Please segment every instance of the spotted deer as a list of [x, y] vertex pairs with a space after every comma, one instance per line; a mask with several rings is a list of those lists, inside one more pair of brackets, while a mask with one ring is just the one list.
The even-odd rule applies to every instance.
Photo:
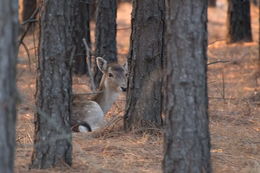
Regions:
[[121, 65], [116, 63], [112, 63], [108, 64], [107, 61], [100, 57], [97, 57], [96, 62], [99, 70], [103, 73], [101, 81], [98, 88], [97, 93], [93, 98], [87, 101], [83, 102], [77, 102], [73, 103], [72, 110], [73, 110], [72, 115], [72, 130], [80, 132], [92, 131], [97, 129], [105, 125], [105, 120], [104, 116], [109, 110], [117, 99], [120, 93], [126, 91], [127, 83], [127, 65]]

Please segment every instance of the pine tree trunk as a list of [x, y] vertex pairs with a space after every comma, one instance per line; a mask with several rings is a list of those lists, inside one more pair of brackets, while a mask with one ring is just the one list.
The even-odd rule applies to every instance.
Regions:
[[[97, 0], [97, 6], [96, 31], [95, 35], [96, 39], [96, 57], [100, 56], [107, 60], [109, 63], [113, 62], [117, 62], [117, 58], [116, 39], [116, 21], [117, 5], [116, 0]], [[94, 69], [95, 72], [94, 77], [96, 86], [98, 86], [102, 76], [102, 74], [99, 70], [95, 64]]]
[[24, 21], [28, 20], [31, 16], [35, 10], [36, 8], [36, 1], [38, 0], [22, 0], [22, 9], [21, 20]]
[[15, 150], [15, 135], [16, 113], [16, 100], [17, 96], [16, 85], [16, 69], [17, 47], [18, 19], [18, 4], [16, 0], [1, 0], [0, 3], [0, 173], [12, 173], [13, 171], [14, 160]]
[[70, 60], [73, 44], [71, 36], [72, 28], [72, 0], [44, 0], [41, 13], [40, 26], [39, 51], [36, 91], [36, 105], [37, 111], [35, 114], [35, 130], [34, 151], [33, 151], [31, 168], [48, 168], [66, 164], [71, 165], [72, 161], [72, 151], [70, 121], [70, 115], [71, 85]]
[[247, 42], [251, 42], [252, 40], [251, 26], [250, 15], [250, 2], [247, 0], [242, 0], [244, 1], [238, 0], [228, 0], [228, 8], [227, 27], [228, 32], [227, 37], [227, 42], [229, 43], [240, 42], [242, 41]]
[[132, 24], [131, 45], [130, 49], [129, 66], [129, 80], [127, 96], [127, 101], [125, 119], [125, 126], [126, 130], [135, 128], [152, 126], [156, 125], [158, 126], [162, 125], [161, 112], [161, 104], [162, 72], [163, 54], [164, 48], [163, 44], [164, 22], [164, 1], [150, 0], [133, 0]]
[[73, 28], [73, 42], [75, 43], [76, 49], [74, 58], [73, 69], [74, 73], [82, 75], [82, 74], [86, 74], [87, 70], [86, 57], [86, 51], [82, 39], [85, 38], [90, 48], [91, 44], [90, 39], [90, 28], [89, 24], [90, 20], [89, 11], [89, 2], [87, 1], [83, 1], [75, 0], [77, 1], [73, 1], [73, 23], [74, 21]]
[[210, 139], [208, 123], [208, 107], [207, 84], [207, 0], [200, 1], [180, 0], [166, 0], [166, 31], [165, 40], [167, 59], [165, 65], [166, 71], [166, 75], [164, 79], [166, 92], [164, 96], [165, 100], [164, 108], [166, 119], [166, 132], [165, 136], [163, 169], [165, 173], [185, 173], [189, 172], [196, 173], [205, 173], [211, 172], [210, 159]]
[[216, 0], [208, 0], [208, 6], [212, 7], [216, 7]]

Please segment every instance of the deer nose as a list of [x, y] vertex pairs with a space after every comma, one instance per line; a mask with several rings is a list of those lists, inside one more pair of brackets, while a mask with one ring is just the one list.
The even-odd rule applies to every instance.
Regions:
[[121, 87], [121, 90], [124, 92], [126, 92], [126, 88], [125, 87]]

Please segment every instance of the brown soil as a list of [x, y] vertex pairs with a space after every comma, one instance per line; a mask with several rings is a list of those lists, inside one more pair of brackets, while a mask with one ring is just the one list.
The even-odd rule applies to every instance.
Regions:
[[[225, 42], [226, 25], [225, 24], [227, 5], [225, 0], [218, 0], [218, 8], [209, 8], [209, 21], [208, 25], [209, 33], [209, 45], [208, 49], [209, 63], [217, 61], [228, 61], [209, 65], [208, 74], [209, 106], [211, 141], [212, 148], [211, 148], [213, 172], [220, 173], [235, 173], [239, 172], [246, 173], [260, 173], [260, 73], [257, 69], [257, 60], [259, 57], [259, 11], [256, 7], [252, 6], [251, 13], [254, 42], [227, 45]], [[73, 135], [73, 166], [43, 170], [30, 170], [30, 172], [63, 172], [118, 173], [122, 173], [161, 172], [161, 164], [163, 156], [163, 131], [159, 130], [155, 134], [138, 133], [138, 131], [127, 133], [124, 132], [122, 126], [122, 116], [124, 111], [125, 97], [123, 94], [107, 115], [107, 118], [112, 121], [110, 126], [103, 130], [98, 132], [85, 134], [79, 133]], [[29, 67], [27, 55], [23, 47], [20, 48], [19, 55], [17, 84], [21, 95], [21, 103], [18, 107], [17, 138], [17, 143], [15, 169], [17, 173], [23, 173], [27, 172], [32, 150], [34, 125], [33, 125], [35, 81], [36, 58], [34, 52], [34, 38], [31, 34], [25, 41], [30, 50], [31, 58], [31, 72]], [[118, 13], [118, 50], [120, 63], [124, 63], [129, 46], [131, 5], [127, 3], [122, 3], [119, 8]], [[88, 78], [84, 77], [74, 77], [73, 81], [74, 83], [73, 88], [74, 92], [90, 92]], [[94, 26], [92, 23], [92, 37]]]

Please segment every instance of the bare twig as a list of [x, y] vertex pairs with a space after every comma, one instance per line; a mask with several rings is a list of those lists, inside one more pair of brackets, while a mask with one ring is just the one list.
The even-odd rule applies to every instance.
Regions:
[[218, 61], [216, 61], [208, 63], [207, 65], [210, 65], [220, 63], [227, 63], [231, 61], [220, 60]]
[[96, 86], [95, 86], [93, 74], [91, 68], [91, 64], [90, 64], [91, 62], [90, 49], [85, 38], [83, 38], [83, 42], [85, 46], [87, 59], [88, 72], [89, 74], [91, 85], [93, 87], [91, 87], [94, 92], [96, 91]]
[[33, 141], [29, 133], [27, 133], [27, 137], [29, 138], [31, 144], [32, 142], [33, 144]]
[[[38, 55], [37, 52], [38, 54], [38, 49], [36, 45], [35, 31], [34, 29], [33, 36], [33, 43], [34, 47], [33, 48], [34, 52], [34, 56], [36, 60], [37, 60], [38, 59]], [[37, 62], [37, 61], [36, 61], [36, 62]]]
[[221, 41], [225, 41], [227, 39], [219, 39], [221, 40], [216, 40], [210, 43], [208, 43], [208, 46], [210, 46], [217, 42]]
[[224, 102], [225, 100], [225, 77], [224, 68], [222, 71], [222, 95]]
[[75, 55], [76, 47], [77, 46], [73, 46], [70, 58], [69, 64], [70, 68], [72, 68], [74, 55]]
[[[210, 99], [223, 100], [223, 97], [209, 97], [211, 96], [207, 97]], [[225, 100], [240, 100], [242, 98], [225, 98]]]
[[21, 43], [25, 49], [28, 57], [28, 61], [30, 73], [32, 71], [31, 68], [31, 62], [30, 53], [28, 48], [24, 42], [22, 41]]
[[[28, 32], [30, 28], [31, 27], [33, 22], [29, 22], [29, 24], [28, 24], [26, 29], [24, 33], [22, 35], [20, 39], [18, 45], [18, 49], [21, 44], [22, 44], [23, 40]], [[40, 7], [36, 8], [31, 16], [28, 20], [32, 20], [35, 19], [35, 18], [38, 13], [40, 9]]]
[[117, 30], [127, 30], [132, 28], [130, 26], [128, 27], [117, 28]]
[[97, 92], [93, 92], [81, 93], [73, 93], [73, 95], [93, 95], [98, 94], [104, 92], [102, 91], [95, 91]]
[[28, 23], [34, 23], [39, 21], [36, 19], [29, 19], [25, 21], [20, 25], [24, 25]]
[[23, 41], [30, 28], [35, 21], [31, 22], [28, 22], [36, 19], [35, 18], [35, 17], [38, 13], [40, 9], [40, 7], [39, 7], [36, 9], [35, 10], [29, 19], [22, 24], [30, 23], [27, 26], [26, 30], [25, 30], [20, 39], [18, 45], [18, 50], [21, 44], [22, 45], [23, 45], [27, 53], [28, 57], [29, 68], [30, 72], [32, 71], [31, 66], [31, 62], [29, 50], [25, 43]]

